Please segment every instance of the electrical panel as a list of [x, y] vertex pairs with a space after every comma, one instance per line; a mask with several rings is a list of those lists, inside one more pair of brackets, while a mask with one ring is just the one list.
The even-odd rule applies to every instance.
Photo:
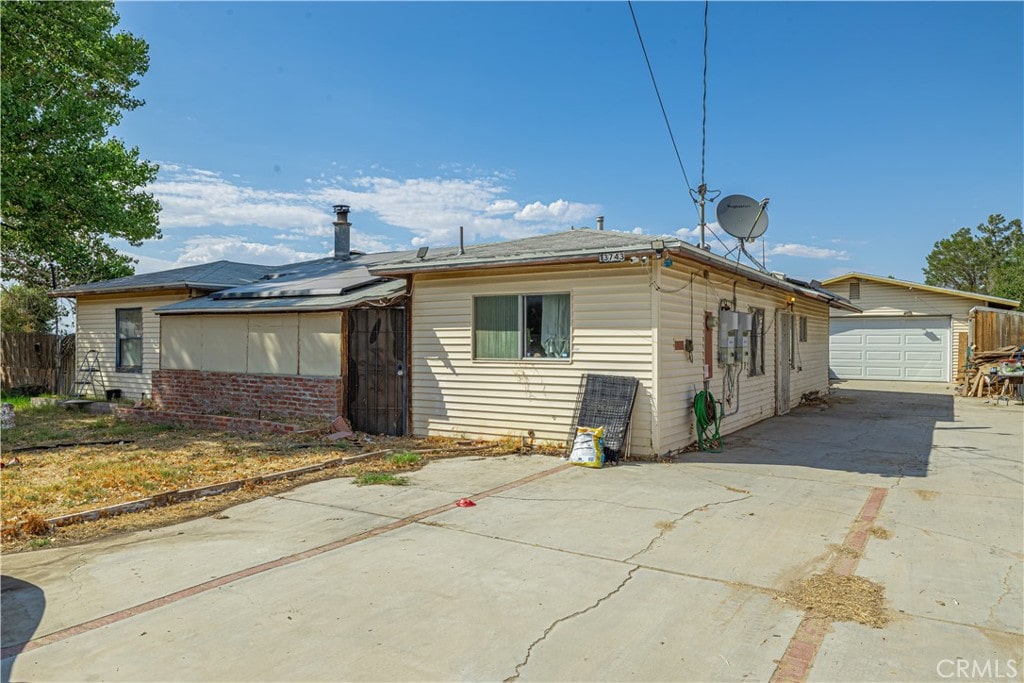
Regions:
[[718, 337], [718, 360], [720, 365], [749, 364], [751, 341], [752, 315], [748, 313], [726, 310], [721, 310], [719, 314]]
[[735, 311], [721, 310], [719, 314], [718, 337], [718, 360], [720, 365], [732, 365], [736, 363], [737, 342], [739, 335], [739, 314]]

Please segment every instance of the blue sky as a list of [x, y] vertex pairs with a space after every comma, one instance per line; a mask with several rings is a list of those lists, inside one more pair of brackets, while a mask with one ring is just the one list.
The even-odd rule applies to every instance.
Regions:
[[[120, 28], [149, 41], [151, 65], [136, 92], [147, 104], [127, 114], [115, 133], [162, 167], [152, 190], [161, 202], [163, 239], [124, 250], [140, 259], [139, 272], [222, 259], [273, 264], [323, 256], [331, 249], [332, 203], [352, 205], [353, 247], [367, 251], [452, 244], [463, 224], [470, 242], [520, 237], [604, 222], [609, 229], [693, 237], [698, 220], [663, 121], [626, 2], [405, 3], [387, 2], [122, 2]], [[750, 250], [770, 268], [795, 276], [822, 279], [854, 270], [921, 282], [926, 256], [937, 240], [999, 212], [1012, 219], [1024, 214], [1024, 4], [968, 2], [773, 3], [711, 2], [709, 19], [706, 178], [709, 188], [771, 199], [769, 231]], [[690, 183], [700, 183], [704, 3], [637, 2], [634, 7]]]

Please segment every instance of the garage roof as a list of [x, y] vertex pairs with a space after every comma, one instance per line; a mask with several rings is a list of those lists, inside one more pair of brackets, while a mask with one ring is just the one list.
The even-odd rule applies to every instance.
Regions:
[[979, 293], [939, 287], [918, 283], [856, 272], [852, 272], [840, 276], [824, 280], [822, 284], [828, 287], [850, 279], [864, 280], [884, 284], [902, 286], [912, 290], [920, 290], [978, 300], [1008, 308], [1018, 308], [1021, 302]]

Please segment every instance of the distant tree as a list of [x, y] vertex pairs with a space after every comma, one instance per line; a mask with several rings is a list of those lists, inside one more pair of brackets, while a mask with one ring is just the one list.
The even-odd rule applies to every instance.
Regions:
[[111, 0], [93, 2], [4, 1], [0, 5], [3, 57], [0, 73], [2, 93], [0, 140], [2, 199], [0, 203], [0, 254], [4, 279], [42, 287], [51, 286], [51, 265], [56, 265], [57, 285], [67, 285], [133, 274], [133, 260], [119, 253], [106, 240], [118, 237], [137, 247], [144, 239], [158, 238], [158, 202], [143, 188], [155, 178], [159, 167], [139, 158], [139, 150], [110, 135], [110, 129], [120, 122], [123, 113], [144, 104], [130, 94], [148, 68], [148, 44], [126, 32], [113, 32], [119, 20]]
[[1021, 219], [1007, 220], [1000, 214], [989, 215], [987, 223], [978, 225], [974, 231], [964, 226], [948, 237], [936, 242], [932, 251], [926, 257], [927, 267], [923, 270], [926, 284], [1015, 299], [1021, 296], [1010, 296], [1011, 292], [1019, 290], [1024, 277], [1024, 262], [1021, 258], [1021, 251], [1024, 240]]
[[21, 284], [14, 284], [9, 287], [0, 287], [0, 329], [3, 333], [24, 332], [48, 332], [53, 330], [53, 324], [57, 315], [58, 307], [56, 300], [50, 297], [46, 288]]
[[1021, 240], [1013, 247], [1009, 251], [1005, 260], [991, 271], [992, 295], [1023, 302], [1020, 308], [1024, 311], [1024, 240]]

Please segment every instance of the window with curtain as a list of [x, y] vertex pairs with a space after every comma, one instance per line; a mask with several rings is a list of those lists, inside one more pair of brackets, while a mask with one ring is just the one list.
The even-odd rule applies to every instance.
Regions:
[[566, 359], [570, 357], [570, 303], [569, 294], [479, 296], [474, 298], [473, 340], [474, 359], [509, 359], [532, 358]]
[[117, 343], [116, 352], [116, 370], [124, 372], [141, 372], [142, 368], [142, 308], [120, 308], [115, 310]]

